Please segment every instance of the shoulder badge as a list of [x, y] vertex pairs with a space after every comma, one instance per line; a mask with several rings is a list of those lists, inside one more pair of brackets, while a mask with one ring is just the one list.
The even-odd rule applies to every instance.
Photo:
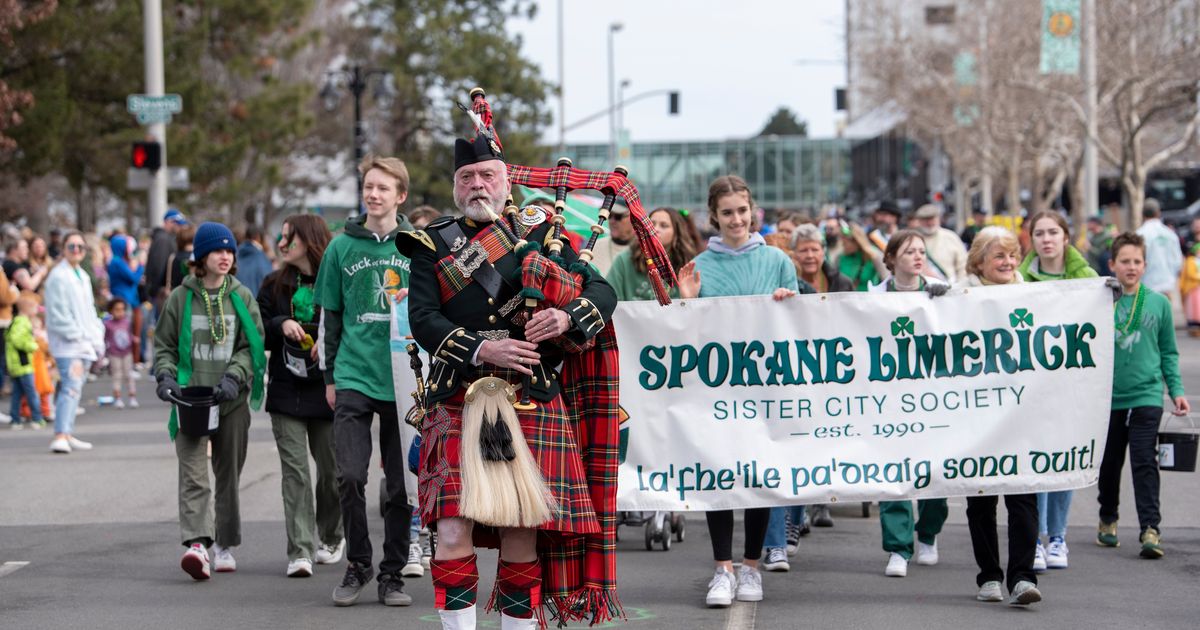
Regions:
[[405, 256], [411, 258], [412, 252], [418, 244], [423, 246], [432, 251], [436, 251], [436, 246], [431, 237], [425, 232], [421, 230], [407, 231], [398, 233], [396, 239], [396, 246], [398, 251]]
[[548, 218], [547, 213], [549, 212], [540, 206], [534, 205], [530, 205], [525, 207], [520, 211], [519, 218], [520, 223], [525, 226], [530, 228], [535, 227], [545, 222]]

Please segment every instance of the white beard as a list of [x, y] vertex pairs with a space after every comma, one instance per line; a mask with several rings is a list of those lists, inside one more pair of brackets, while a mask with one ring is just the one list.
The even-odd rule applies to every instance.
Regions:
[[487, 222], [491, 221], [495, 212], [494, 208], [490, 208], [492, 204], [488, 201], [483, 199], [475, 199], [467, 204], [465, 208], [462, 209], [465, 216], [474, 221], [481, 222]]

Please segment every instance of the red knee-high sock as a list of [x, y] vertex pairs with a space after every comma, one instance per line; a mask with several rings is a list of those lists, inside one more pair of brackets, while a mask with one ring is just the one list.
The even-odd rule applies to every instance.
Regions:
[[526, 619], [532, 618], [541, 606], [542, 567], [539, 560], [531, 562], [511, 562], [500, 560], [498, 569], [495, 599], [496, 606], [502, 613], [511, 617]]
[[476, 562], [477, 556], [473, 554], [463, 558], [444, 560], [431, 559], [430, 566], [435, 595], [435, 608], [439, 610], [461, 610], [476, 604], [479, 576]]

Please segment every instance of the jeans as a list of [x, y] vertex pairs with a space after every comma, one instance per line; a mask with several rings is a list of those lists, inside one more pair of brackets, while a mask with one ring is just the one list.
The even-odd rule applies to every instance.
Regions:
[[1070, 507], [1074, 490], [1038, 493], [1039, 534], [1043, 536], [1065, 538]]
[[76, 413], [78, 408], [84, 382], [92, 362], [80, 358], [64, 357], [55, 357], [60, 377], [59, 391], [56, 401], [55, 425], [55, 433], [73, 435]]
[[[313, 559], [315, 549], [314, 530], [321, 543], [331, 546], [337, 545], [343, 537], [333, 444], [333, 423], [327, 420], [298, 418], [284, 414], [271, 412], [271, 421], [281, 465], [281, 486], [284, 510], [288, 560]], [[315, 501], [314, 486], [309, 464], [310, 451], [316, 466]]]
[[1157, 436], [1163, 407], [1139, 407], [1126, 410], [1111, 410], [1107, 441], [1099, 472], [1098, 495], [1100, 521], [1107, 523], [1118, 521], [1120, 482], [1125, 459], [1125, 451], [1128, 446], [1135, 499], [1135, 504], [1141, 531], [1151, 527], [1158, 530], [1161, 520], [1159, 496], [1160, 492], [1160, 482], [1157, 455]]
[[[1008, 552], [1007, 585], [1010, 591], [1020, 580], [1038, 584], [1033, 567], [1037, 537], [1037, 502], [1034, 494], [1003, 495], [1008, 513]], [[989, 581], [1004, 581], [1005, 575], [1000, 563], [996, 513], [999, 497], [995, 496], [967, 497], [967, 511], [968, 523], [974, 555], [980, 571], [977, 575], [977, 587]]]
[[784, 548], [786, 544], [786, 528], [789, 517], [792, 524], [797, 525], [801, 524], [805, 517], [805, 505], [776, 507], [770, 509], [770, 517], [763, 546], [767, 549]]
[[40, 397], [35, 388], [34, 375], [30, 373], [19, 377], [12, 377], [12, 389], [10, 415], [14, 424], [20, 424], [21, 396], [27, 398], [31, 413], [31, 420], [35, 422], [41, 421], [43, 416]]
[[387, 498], [384, 510], [384, 554], [379, 569], [380, 574], [392, 574], [399, 580], [399, 573], [406, 563], [409, 548], [412, 508], [408, 505], [405, 484], [405, 454], [400, 434], [398, 414], [395, 402], [374, 399], [352, 390], [337, 390], [335, 402], [334, 441], [342, 516], [347, 542], [347, 560], [367, 566], [372, 565], [373, 551], [369, 537], [365, 489], [372, 462], [371, 426], [375, 413], [380, 416], [379, 439], [383, 460]]

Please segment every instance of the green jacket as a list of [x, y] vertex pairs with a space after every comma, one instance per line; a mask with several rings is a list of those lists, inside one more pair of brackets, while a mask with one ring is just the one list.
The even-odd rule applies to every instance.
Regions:
[[1114, 306], [1115, 341], [1112, 407], [1115, 411], [1138, 407], [1162, 407], [1164, 380], [1171, 399], [1184, 395], [1178, 362], [1179, 356], [1177, 348], [1170, 301], [1160, 293], [1143, 287], [1145, 298], [1140, 326], [1126, 334], [1121, 331], [1127, 323], [1133, 303], [1133, 295], [1123, 295]]
[[[230, 283], [228, 291], [222, 302], [225, 326], [228, 333], [219, 345], [214, 345], [204, 301], [200, 296], [204, 290], [201, 280], [189, 274], [180, 286], [174, 289], [165, 301], [155, 331], [155, 354], [152, 372], [155, 376], [165, 373], [174, 378], [178, 376], [180, 330], [185, 325], [190, 326], [192, 333], [192, 374], [186, 386], [216, 386], [225, 373], [237, 378], [243, 387], [242, 394], [235, 400], [222, 403], [221, 414], [227, 413], [240, 404], [244, 404], [254, 375], [253, 361], [249, 339], [242, 329], [229, 294], [236, 292], [244, 302], [261, 339], [264, 335], [261, 317], [257, 302], [251, 292], [232, 275], [228, 276]], [[181, 322], [185, 300], [191, 300], [191, 322]]]
[[376, 400], [393, 401], [395, 396], [389, 352], [392, 297], [398, 290], [409, 287], [410, 260], [397, 252], [395, 241], [397, 233], [413, 229], [405, 217], [398, 217], [398, 227], [387, 235], [378, 236], [365, 227], [366, 215], [348, 219], [343, 233], [333, 239], [326, 250], [316, 278], [314, 302], [322, 308], [320, 327], [321, 350], [319, 354], [326, 384], [335, 384], [337, 389], [353, 390]]
[[1031, 251], [1025, 258], [1018, 269], [1025, 280], [1031, 282], [1052, 280], [1075, 279], [1097, 277], [1097, 273], [1090, 265], [1085, 257], [1073, 246], [1068, 245], [1066, 250], [1064, 274], [1062, 277], [1046, 275], [1038, 269], [1039, 261], [1035, 251]]
[[27, 316], [21, 315], [16, 315], [5, 333], [6, 351], [6, 363], [8, 374], [16, 379], [33, 373], [32, 355], [38, 348], [33, 332], [31, 320]]

